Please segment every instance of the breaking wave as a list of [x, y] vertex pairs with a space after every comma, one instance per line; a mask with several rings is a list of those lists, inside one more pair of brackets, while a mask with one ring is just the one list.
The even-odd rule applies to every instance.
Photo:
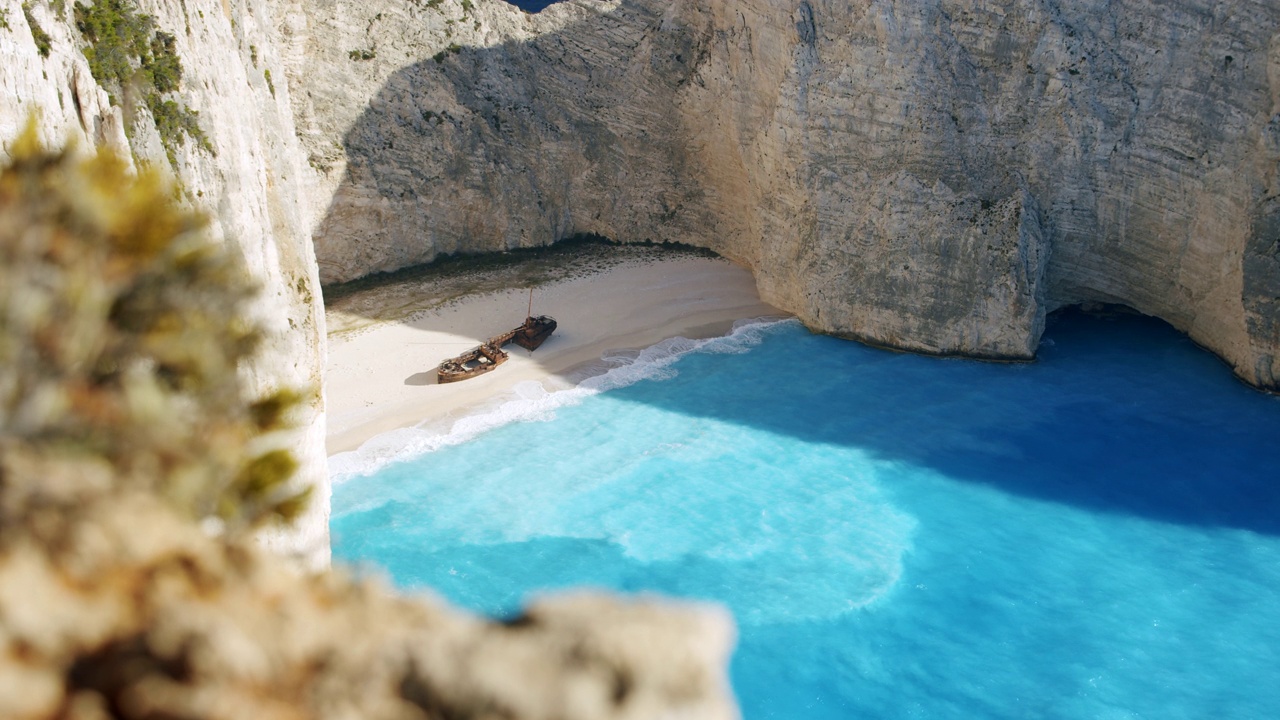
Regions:
[[610, 351], [603, 355], [599, 367], [604, 371], [587, 377], [568, 389], [549, 392], [539, 381], [526, 381], [517, 384], [488, 405], [443, 427], [438, 424], [397, 429], [375, 436], [354, 451], [335, 454], [329, 458], [330, 482], [337, 484], [354, 477], [370, 475], [389, 464], [466, 442], [486, 432], [511, 423], [553, 420], [557, 409], [578, 404], [588, 397], [646, 380], [665, 380], [676, 376], [678, 371], [672, 366], [684, 356], [694, 353], [719, 354], [741, 354], [758, 345], [767, 334], [782, 327], [799, 325], [796, 319], [757, 318], [737, 321], [728, 335], [703, 339], [673, 337], [641, 350]]

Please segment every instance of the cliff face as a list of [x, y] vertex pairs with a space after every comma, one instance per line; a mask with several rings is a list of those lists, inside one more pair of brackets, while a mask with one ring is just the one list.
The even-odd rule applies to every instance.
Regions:
[[[1005, 358], [1032, 356], [1049, 310], [1081, 302], [1120, 302], [1170, 322], [1229, 361], [1241, 377], [1261, 387], [1280, 388], [1280, 265], [1276, 247], [1280, 218], [1280, 6], [1270, 2], [1080, 2], [931, 0], [682, 2], [570, 0], [530, 17], [498, 1], [390, 6], [339, 0], [295, 23], [293, 87], [299, 126], [328, 204], [314, 237], [323, 280], [336, 281], [428, 260], [438, 253], [541, 245], [583, 232], [629, 241], [672, 240], [709, 247], [753, 267], [765, 300], [794, 312], [815, 329], [911, 350]], [[358, 48], [376, 48], [376, 58], [350, 59]]]
[[[239, 246], [262, 284], [261, 317], [275, 330], [255, 373], [261, 386], [320, 387], [323, 323], [310, 235], [323, 279], [342, 280], [427, 260], [439, 253], [542, 245], [582, 232], [625, 240], [674, 240], [712, 248], [753, 267], [766, 300], [796, 313], [813, 328], [916, 351], [1016, 358], [1033, 356], [1047, 311], [1077, 302], [1119, 302], [1164, 318], [1228, 360], [1243, 378], [1262, 387], [1280, 387], [1280, 186], [1280, 9], [1272, 3], [1154, 3], [928, 2], [566, 2], [529, 16], [500, 1], [382, 4], [194, 0], [176, 5], [150, 0], [140, 6], [173, 36], [185, 69], [180, 96], [198, 115], [211, 152], [190, 141], [176, 149], [176, 171], [190, 201], [211, 214], [215, 235]], [[132, 127], [89, 73], [72, 20], [34, 2], [29, 15], [49, 37], [50, 53], [42, 58], [20, 4], [6, 0], [0, 81], [0, 137], [10, 137], [37, 108], [47, 141], [73, 136], [155, 164], [165, 164], [163, 143], [142, 106]], [[322, 405], [317, 392], [301, 443], [304, 480], [324, 487]], [[321, 492], [303, 544], [323, 549], [327, 492]]]
[[174, 201], [172, 186], [152, 172], [135, 173], [113, 155], [50, 151], [26, 131], [0, 167], [0, 717], [13, 720], [88, 718], [403, 718], [618, 719], [622, 718], [736, 718], [725, 671], [734, 631], [723, 610], [581, 595], [541, 600], [505, 623], [469, 617], [426, 597], [401, 598], [337, 572], [305, 573], [259, 546], [251, 531], [272, 518], [295, 516], [301, 494], [288, 486], [294, 455], [282, 433], [298, 395], [285, 391], [264, 399], [242, 369], [263, 329], [253, 316], [255, 279], [245, 272], [242, 248], [208, 242], [202, 217]]
[[[1280, 7], [1268, 2], [1081, 2], [1067, 6], [1033, 0], [905, 2], [569, 0], [530, 16], [498, 0], [405, 3], [274, 0], [144, 2], [139, 5], [173, 36], [184, 70], [179, 96], [198, 116], [209, 150], [192, 140], [175, 149], [175, 169], [189, 202], [211, 214], [215, 236], [237, 245], [264, 286], [259, 315], [274, 331], [254, 374], [261, 387], [319, 388], [324, 350], [318, 277], [335, 282], [428, 260], [440, 253], [541, 245], [586, 232], [628, 241], [669, 240], [710, 247], [753, 268], [765, 300], [796, 313], [814, 329], [915, 351], [1013, 359], [1033, 356], [1047, 311], [1080, 302], [1120, 302], [1167, 320], [1225, 358], [1249, 383], [1280, 388]], [[33, 109], [39, 111], [46, 140], [107, 144], [138, 160], [165, 166], [165, 148], [143, 104], [131, 126], [90, 74], [69, 10], [2, 0], [6, 27], [0, 29], [0, 137], [12, 138]], [[299, 444], [303, 479], [324, 489], [323, 408], [317, 392]], [[324, 553], [327, 492], [320, 492], [303, 544]], [[48, 35], [49, 54], [40, 54], [28, 16]]]
[[[271, 6], [259, 0], [186, 0], [181, 3], [140, 0], [139, 9], [155, 18], [156, 29], [171, 34], [184, 70], [177, 97], [197, 114], [198, 124], [210, 144], [205, 150], [190, 136], [176, 149], [174, 171], [186, 201], [209, 215], [212, 237], [238, 247], [262, 288], [253, 313], [269, 332], [258, 360], [246, 370], [260, 395], [277, 388], [292, 388], [310, 395], [299, 420], [303, 430], [292, 444], [301, 463], [296, 482], [315, 486], [310, 509], [294, 533], [263, 538], [267, 544], [285, 553], [302, 553], [313, 566], [328, 563], [328, 491], [321, 384], [324, 361], [323, 311], [303, 194], [305, 162], [295, 133], [286, 82], [268, 80], [284, 76]], [[50, 40], [47, 56], [41, 56], [24, 12], [17, 0], [2, 0], [9, 28], [0, 30], [0, 136], [10, 142], [35, 112], [44, 142], [57, 147], [72, 137], [83, 147], [106, 144], [133, 161], [169, 168], [164, 143], [144, 103], [133, 103], [137, 117], [127, 130], [122, 97], [113, 106], [106, 91], [94, 79], [81, 49], [87, 45], [75, 27], [70, 1], [62, 17], [48, 4], [33, 1], [29, 7], [32, 19]]]

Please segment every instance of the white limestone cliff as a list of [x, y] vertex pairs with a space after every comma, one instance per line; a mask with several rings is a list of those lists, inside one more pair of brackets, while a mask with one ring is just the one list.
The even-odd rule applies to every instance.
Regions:
[[[338, 281], [430, 260], [438, 254], [542, 245], [584, 232], [626, 241], [679, 241], [712, 248], [753, 268], [764, 298], [822, 331], [915, 351], [997, 358], [1032, 357], [1048, 311], [1078, 303], [1122, 303], [1164, 319], [1228, 361], [1240, 377], [1261, 388], [1280, 388], [1280, 185], [1280, 7], [1273, 2], [969, 0], [675, 0], [570, 0], [529, 16], [498, 0], [394, 4], [332, 0], [310, 12], [289, 11], [291, 81], [301, 138], [317, 170], [315, 201], [327, 203], [314, 234], [322, 281]], [[377, 50], [368, 60], [348, 56], [357, 48]]]
[[[239, 248], [262, 287], [255, 314], [269, 333], [258, 361], [247, 370], [260, 392], [292, 387], [308, 397], [297, 418], [302, 429], [289, 441], [301, 465], [295, 482], [314, 487], [310, 507], [293, 532], [264, 535], [264, 542], [280, 552], [301, 555], [310, 567], [328, 565], [328, 485], [324, 441], [324, 413], [321, 383], [324, 363], [323, 309], [303, 194], [305, 161], [294, 130], [287, 82], [269, 83], [267, 72], [284, 77], [271, 6], [259, 0], [183, 0], [179, 2], [140, 0], [139, 9], [155, 18], [157, 29], [173, 34], [183, 70], [179, 96], [195, 112], [214, 152], [206, 152], [190, 139], [177, 149], [175, 174], [186, 199], [209, 216], [211, 236]], [[74, 25], [70, 1], [60, 15], [52, 4], [36, 1], [28, 6], [33, 18], [52, 40], [47, 58], [39, 54], [21, 5], [15, 0], [0, 0], [9, 28], [0, 30], [0, 137], [10, 143], [34, 112], [44, 142], [57, 146], [73, 138], [83, 147], [108, 144], [124, 157], [163, 168], [170, 167], [159, 135], [142, 104], [127, 136], [124, 115], [92, 77], [81, 49], [86, 45]]]
[[[317, 278], [334, 282], [430, 260], [438, 254], [542, 245], [586, 232], [626, 241], [678, 241], [708, 247], [752, 267], [765, 300], [796, 313], [814, 329], [919, 352], [998, 358], [1032, 358], [1048, 311], [1075, 303], [1114, 302], [1163, 318], [1227, 360], [1244, 380], [1267, 389], [1280, 384], [1280, 6], [1260, 0], [1231, 3], [1090, 0], [1066, 5], [1038, 0], [742, 0], [567, 0], [532, 16], [498, 0], [142, 1], [140, 7], [175, 37], [185, 70], [181, 98], [199, 114], [217, 156], [187, 144], [178, 152], [178, 175], [192, 203], [209, 211], [216, 236], [239, 245], [265, 286], [262, 313], [276, 331], [258, 372], [262, 386], [319, 387], [323, 328]], [[53, 41], [48, 58], [39, 56], [17, 0], [2, 0], [8, 26], [0, 37], [0, 137], [12, 137], [30, 111], [39, 107], [46, 138], [110, 144], [151, 163], [164, 164], [160, 140], [144, 121], [127, 137], [124, 116], [89, 75], [72, 22], [41, 0], [29, 7]], [[323, 482], [322, 402], [317, 392], [302, 444], [309, 481]], [[323, 503], [309, 523], [321, 545]]]
[[[114, 416], [95, 402], [48, 402], [83, 391], [80, 374], [98, 371], [95, 361], [47, 362], [50, 353], [11, 353], [53, 371], [34, 384], [15, 372], [8, 383], [13, 407], [41, 407], [47, 423], [25, 436], [22, 422], [4, 423], [0, 448], [0, 716], [17, 720], [72, 717], [325, 718], [701, 718], [731, 720], [738, 716], [726, 673], [735, 631], [725, 611], [656, 599], [574, 595], [532, 602], [520, 617], [501, 622], [460, 612], [429, 596], [404, 597], [336, 570], [306, 574], [245, 538], [208, 532], [154, 491], [189, 482], [203, 461], [220, 468], [237, 433], [197, 424], [228, 436], [204, 445], [154, 422], [159, 413], [142, 391], [120, 390], [138, 401]], [[258, 392], [283, 386], [311, 392], [294, 450], [317, 501], [294, 536], [263, 538], [270, 547], [323, 565], [328, 557], [323, 408], [319, 387], [324, 349], [317, 267], [310, 248], [308, 195], [323, 179], [310, 178], [292, 121], [284, 68], [290, 45], [276, 41], [272, 7], [252, 1], [143, 0], [141, 8], [173, 35], [185, 70], [179, 99], [195, 110], [211, 151], [189, 138], [174, 155], [181, 196], [209, 215], [213, 236], [236, 248], [263, 289], [252, 310], [269, 335], [257, 361], [244, 371]], [[111, 145], [134, 164], [170, 167], [163, 142], [141, 102], [133, 121], [92, 81], [75, 33], [50, 5], [35, 4], [31, 16], [51, 37], [48, 56], [41, 56], [21, 9], [4, 0], [0, 31], [0, 133], [12, 139], [34, 111], [47, 144]], [[67, 242], [88, 224], [69, 210], [21, 213], [33, 197], [76, 193], [76, 183], [37, 175], [62, 160], [29, 158], [19, 182], [7, 180], [3, 203], [9, 276], [48, 280], [72, 299], [60, 305], [39, 292], [11, 293], [5, 332], [13, 349], [34, 349], [46, 335], [94, 336], [112, 303], [77, 303], [78, 298], [102, 299], [75, 281], [101, 271], [95, 256], [65, 248], [102, 247], [104, 230]], [[118, 455], [83, 440], [86, 426], [119, 424], [128, 429], [104, 443], [112, 451], [154, 427], [154, 437]], [[197, 417], [215, 412], [207, 392], [174, 400]], [[170, 442], [190, 451], [189, 462], [168, 467], [156, 459]], [[199, 348], [210, 328], [197, 320], [174, 331]], [[80, 265], [43, 262], [58, 253], [79, 259]], [[96, 195], [84, 201], [108, 216]]]
[[[1243, 379], [1263, 388], [1280, 389], [1280, 10], [1273, 1], [1141, 0], [568, 0], [532, 16], [496, 0], [137, 0], [174, 39], [185, 70], [179, 99], [197, 112], [212, 153], [189, 141], [177, 150], [175, 174], [189, 203], [208, 212], [214, 237], [238, 247], [263, 287], [257, 316], [272, 331], [259, 363], [246, 370], [263, 391], [285, 385], [312, 393], [295, 447], [317, 501], [298, 535], [266, 542], [322, 565], [328, 556], [322, 382], [324, 331], [319, 285], [430, 260], [438, 254], [543, 245], [585, 232], [625, 241], [679, 241], [708, 247], [753, 267], [764, 298], [819, 330], [915, 351], [997, 358], [1031, 358], [1050, 310], [1079, 302], [1119, 302], [1163, 318], [1226, 359]], [[560, 717], [568, 699], [580, 717], [733, 717], [722, 672], [733, 633], [724, 617], [568, 599], [506, 627], [441, 616], [448, 612], [360, 588], [332, 574], [299, 579], [252, 550], [220, 545], [145, 498], [115, 498], [106, 507], [10, 530], [4, 604], [15, 649], [0, 672], [15, 717], [53, 715], [73, 692], [121, 693], [116, 665], [151, 651], [167, 663], [197, 653], [208, 663], [187, 695], [165, 696], [189, 715], [227, 699], [225, 675], [272, 703], [284, 686], [318, 717], [383, 707], [408, 718], [508, 709], [512, 717]], [[130, 119], [91, 78], [68, 3], [32, 0], [28, 11], [50, 38], [43, 57], [19, 0], [0, 0], [0, 140], [9, 141], [34, 111], [46, 142], [112, 146], [134, 161], [168, 167], [162, 141], [142, 107]], [[227, 656], [201, 649], [219, 637], [232, 639]], [[149, 634], [176, 628], [183, 642], [153, 642]], [[91, 688], [66, 684], [70, 666]], [[82, 611], [107, 603], [115, 615]]]

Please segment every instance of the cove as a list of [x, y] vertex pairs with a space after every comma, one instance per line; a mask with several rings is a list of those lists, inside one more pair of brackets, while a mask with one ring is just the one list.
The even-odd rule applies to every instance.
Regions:
[[1238, 384], [1222, 364], [1161, 322], [1131, 314], [1101, 318], [1076, 314], [1053, 317], [1036, 364], [1006, 365], [898, 354], [811, 334], [792, 322], [747, 325], [726, 338], [703, 342], [678, 340], [609, 359], [611, 373], [550, 396], [531, 386], [445, 437], [406, 443], [405, 457], [368, 466], [338, 456], [332, 523], [335, 557], [383, 570], [402, 588], [432, 588], [459, 605], [497, 616], [513, 615], [531, 594], [584, 585], [723, 603], [733, 611], [741, 636], [730, 672], [745, 718], [1268, 717], [1279, 704], [1280, 526], [1274, 438], [1280, 437], [1280, 401]]

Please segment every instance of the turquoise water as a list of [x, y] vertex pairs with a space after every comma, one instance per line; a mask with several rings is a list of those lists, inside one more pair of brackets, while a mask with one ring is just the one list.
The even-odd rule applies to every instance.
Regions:
[[[561, 395], [522, 386], [519, 398], [465, 424], [451, 437], [397, 436], [379, 451], [335, 457], [334, 470], [352, 476], [334, 488], [332, 529], [336, 557], [383, 568], [403, 588], [431, 587], [462, 606], [499, 616], [511, 615], [531, 593], [584, 585], [716, 601], [732, 608], [741, 630], [731, 675], [745, 718], [1272, 718], [1280, 711], [1280, 479], [1275, 459], [1280, 428], [1280, 400], [1245, 389], [1219, 362], [1158, 321], [1132, 316], [1104, 319], [1069, 314], [1051, 323], [1037, 364], [1003, 365], [895, 354], [808, 333], [794, 323], [753, 326], [707, 344], [677, 341], [613, 360], [614, 372]], [[376, 458], [403, 447], [436, 451], [403, 462]]]

